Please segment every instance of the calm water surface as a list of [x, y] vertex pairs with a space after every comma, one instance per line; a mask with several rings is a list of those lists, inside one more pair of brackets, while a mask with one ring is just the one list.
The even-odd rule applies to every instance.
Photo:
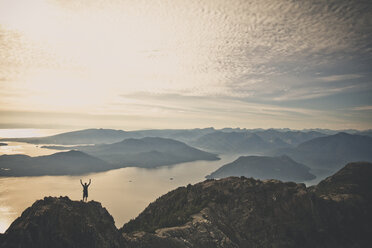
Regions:
[[[178, 164], [179, 165], [161, 167], [154, 169], [126, 168], [80, 176], [52, 176], [30, 177], [0, 178], [0, 232], [4, 232], [15, 219], [28, 207], [37, 200], [49, 196], [67, 196], [73, 200], [80, 200], [82, 197], [82, 189], [79, 180], [88, 181], [91, 177], [92, 183], [89, 189], [89, 200], [99, 201], [110, 213], [114, 217], [117, 227], [120, 227], [132, 218], [136, 217], [146, 206], [160, 196], [180, 186], [184, 186], [189, 183], [193, 184], [205, 180], [205, 176], [209, 174], [221, 166], [236, 159], [239, 155], [230, 155], [226, 156], [221, 156], [221, 160], [217, 161], [200, 161]], [[56, 152], [48, 149], [42, 149], [33, 145], [11, 142], [8, 147], [14, 146], [10, 150], [12, 154], [16, 153], [20, 151], [25, 154], [34, 156], [50, 154]]]
[[[52, 176], [30, 177], [16, 177], [0, 178], [0, 232], [3, 233], [16, 218], [20, 216], [23, 211], [37, 200], [49, 196], [67, 196], [73, 200], [80, 200], [82, 197], [82, 188], [80, 184], [80, 179], [86, 181], [92, 178], [92, 183], [89, 188], [89, 200], [93, 200], [101, 202], [104, 207], [106, 207], [115, 220], [117, 227], [120, 227], [132, 218], [136, 217], [148, 204], [160, 196], [180, 186], [185, 186], [190, 183], [193, 184], [205, 180], [205, 176], [209, 174], [225, 164], [233, 161], [241, 155], [221, 155], [221, 160], [217, 161], [198, 161], [178, 164], [171, 166], [165, 166], [154, 169], [145, 169], [132, 167], [119, 169], [110, 171], [79, 176]], [[0, 146], [0, 155], [5, 154], [25, 154], [31, 156], [49, 155], [60, 151], [40, 148], [43, 145], [37, 145], [15, 142], [6, 142], [9, 146]], [[316, 183], [326, 176], [322, 175], [312, 181], [305, 182], [308, 186]]]
[[22, 154], [32, 156], [38, 156], [49, 155], [53, 154], [57, 152], [62, 152], [61, 150], [57, 150], [51, 149], [41, 148], [42, 144], [37, 145], [19, 142], [2, 142], [8, 144], [7, 146], [0, 146], [0, 156], [6, 154], [10, 154], [8, 155], [15, 154]]

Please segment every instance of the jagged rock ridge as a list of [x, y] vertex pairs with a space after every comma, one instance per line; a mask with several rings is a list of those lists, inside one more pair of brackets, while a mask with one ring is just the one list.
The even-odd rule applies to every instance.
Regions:
[[110, 248], [123, 247], [124, 243], [114, 224], [113, 218], [101, 204], [97, 202], [91, 201], [87, 203], [76, 201], [72, 201], [67, 197], [62, 197], [58, 198], [52, 197], [46, 197], [42, 200], [38, 200], [30, 207], [25, 210], [19, 218], [14, 221], [5, 233], [1, 246], [10, 248], [15, 247], [41, 248], [46, 247], [62, 248], [71, 247], [77, 247], [86, 248], [84, 247]]

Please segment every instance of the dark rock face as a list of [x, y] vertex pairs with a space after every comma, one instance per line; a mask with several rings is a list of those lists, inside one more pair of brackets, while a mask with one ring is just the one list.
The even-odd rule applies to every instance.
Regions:
[[163, 247], [187, 248], [211, 247], [229, 248], [256, 247], [369, 247], [372, 242], [372, 164], [363, 162], [349, 164], [334, 175], [307, 189], [304, 184], [298, 184], [291, 182], [284, 183], [277, 180], [267, 180], [263, 181], [242, 177], [231, 177], [218, 180], [207, 180], [197, 184], [179, 188], [164, 195], [151, 204], [135, 219], [124, 225], [120, 230], [116, 229], [112, 218], [104, 208], [97, 202], [86, 203], [71, 201], [66, 197], [56, 198], [48, 197], [36, 202], [21, 215], [10, 227], [4, 235], [0, 235], [0, 247], [104, 247], [158, 248]]
[[355, 162], [348, 164], [342, 169], [332, 176], [327, 178], [319, 183], [316, 188], [316, 191], [318, 194], [323, 193], [330, 195], [349, 195], [360, 196], [367, 199], [372, 199], [372, 181], [370, 177], [372, 174], [372, 168], [371, 163], [367, 162]]
[[17, 247], [33, 248], [54, 247], [54, 248], [81, 247], [114, 248], [123, 246], [123, 240], [115, 227], [113, 218], [101, 204], [93, 201], [86, 203], [76, 201], [72, 201], [67, 197], [53, 198], [55, 197], [45, 197], [44, 200], [37, 201], [30, 207], [23, 212], [21, 217], [15, 220], [4, 235], [2, 243], [0, 247], [8, 248]]
[[[163, 196], [149, 206], [134, 220], [124, 225], [122, 229], [129, 236], [141, 236], [135, 231], [154, 231], [153, 234], [148, 233], [142, 236], [153, 235], [153, 239], [160, 238], [170, 242], [181, 241], [186, 247], [368, 247], [372, 241], [372, 228], [370, 224], [372, 220], [372, 208], [371, 185], [372, 163], [354, 163], [348, 165], [336, 174], [322, 182], [318, 186], [307, 188], [303, 184], [285, 183], [275, 180], [260, 181], [252, 179], [231, 177], [219, 180], [210, 180], [185, 188], [180, 188]], [[152, 247], [154, 246], [143, 244], [138, 247]]]

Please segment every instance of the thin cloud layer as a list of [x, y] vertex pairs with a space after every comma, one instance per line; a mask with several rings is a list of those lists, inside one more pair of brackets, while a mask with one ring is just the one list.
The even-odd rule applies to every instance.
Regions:
[[[52, 1], [36, 0], [34, 1], [1, 1], [0, 6], [0, 101], [3, 111], [26, 111], [94, 114], [103, 110], [118, 116], [134, 115], [139, 118], [156, 113], [168, 122], [177, 111], [191, 113], [190, 122], [209, 114], [212, 119], [227, 113], [245, 113], [244, 118], [262, 118], [262, 122], [252, 123], [245, 120], [218, 122], [220, 126], [245, 125], [252, 128], [269, 120], [272, 126], [293, 126], [291, 118], [296, 119], [296, 127], [307, 122], [309, 114], [318, 123], [311, 123], [312, 127], [329, 123], [338, 127], [371, 128], [370, 118], [361, 117], [359, 112], [369, 112], [372, 100], [362, 101], [357, 99], [372, 99], [372, 5], [369, 1], [317, 0], [300, 1], [290, 0], [267, 0], [141, 1]], [[155, 105], [154, 95], [162, 95], [164, 100], [155, 112], [147, 111], [146, 107]], [[335, 108], [345, 95], [356, 100]], [[135, 98], [128, 103], [122, 95], [137, 96], [141, 104], [134, 104]], [[214, 125], [198, 122], [194, 121], [195, 125]], [[211, 107], [197, 108], [198, 104]], [[10, 119], [3, 123], [13, 123]], [[170, 98], [176, 95], [178, 100]], [[324, 104], [319, 108], [319, 101]]]

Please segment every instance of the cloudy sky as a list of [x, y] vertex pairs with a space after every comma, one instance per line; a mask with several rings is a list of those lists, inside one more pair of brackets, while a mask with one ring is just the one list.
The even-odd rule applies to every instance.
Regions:
[[155, 128], [227, 127], [266, 128], [294, 128], [367, 129], [372, 127], [372, 5], [371, 1], [315, 0], [138, 0], [79, 0], [0, 0], [0, 128], [54, 128], [73, 129], [95, 127], [130, 129]]

